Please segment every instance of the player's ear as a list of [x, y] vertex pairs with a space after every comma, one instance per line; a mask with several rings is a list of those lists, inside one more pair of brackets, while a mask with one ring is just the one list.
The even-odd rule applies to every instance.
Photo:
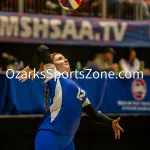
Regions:
[[38, 69], [39, 72], [43, 72], [44, 71], [44, 67], [42, 62], [40, 65], [39, 71]]

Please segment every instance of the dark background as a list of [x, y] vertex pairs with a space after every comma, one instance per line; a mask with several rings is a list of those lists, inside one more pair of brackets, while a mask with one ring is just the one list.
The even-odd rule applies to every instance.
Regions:
[[[63, 54], [69, 61], [71, 65], [71, 69], [74, 70], [76, 66], [76, 62], [79, 60], [83, 66], [86, 65], [86, 62], [93, 59], [95, 55], [95, 54], [103, 52], [103, 47], [82, 46], [78, 46], [70, 45], [72, 46], [58, 45], [46, 45], [50, 48], [51, 52], [59, 52]], [[11, 55], [15, 56], [16, 57], [20, 60], [23, 60], [25, 64], [25, 66], [29, 64], [32, 58], [34, 52], [38, 45], [36, 44], [25, 44], [7, 43], [0, 43], [0, 54], [4, 51]], [[150, 58], [149, 60], [150, 54], [150, 48], [135, 48], [135, 49], [137, 52], [137, 57], [145, 62], [145, 67], [146, 67], [150, 68]], [[118, 47], [114, 47], [114, 49], [116, 52], [116, 54], [114, 56], [114, 61], [117, 62], [123, 57], [124, 53], [127, 48]], [[1, 60], [2, 62], [2, 59]]]
[[[150, 116], [122, 116], [120, 121], [120, 125], [124, 128], [125, 132], [121, 135], [121, 139], [116, 140], [114, 137], [114, 134], [111, 128], [108, 127], [103, 125], [93, 123], [89, 118], [85, 117], [81, 119], [81, 123], [79, 128], [76, 134], [74, 139], [76, 150], [148, 150], [149, 148], [150, 136]], [[34, 141], [36, 133], [36, 130], [41, 119], [41, 117], [36, 117], [31, 118], [26, 117], [28, 118], [1, 118], [0, 121], [0, 142], [1, 146], [0, 149], [3, 150], [34, 150]], [[119, 116], [109, 116], [113, 118], [115, 119]]]

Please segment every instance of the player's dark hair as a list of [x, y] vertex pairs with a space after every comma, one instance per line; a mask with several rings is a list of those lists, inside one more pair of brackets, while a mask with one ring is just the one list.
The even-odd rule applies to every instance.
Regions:
[[49, 90], [48, 85], [46, 85], [45, 92], [44, 105], [46, 107], [46, 111], [48, 111], [48, 96]]
[[[44, 102], [44, 106], [46, 107], [46, 111], [48, 111], [48, 97], [49, 91], [48, 84], [46, 84], [45, 92], [44, 97], [45, 95]], [[53, 62], [55, 55], [60, 54], [58, 53], [52, 53], [50, 56]], [[41, 71], [44, 70], [43, 65], [42, 63], [40, 69], [41, 67]]]

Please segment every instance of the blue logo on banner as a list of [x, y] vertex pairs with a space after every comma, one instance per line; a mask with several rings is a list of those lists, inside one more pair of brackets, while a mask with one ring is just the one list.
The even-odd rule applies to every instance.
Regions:
[[147, 91], [147, 89], [145, 81], [142, 79], [135, 79], [134, 81], [133, 79], [132, 86], [132, 91], [133, 97], [137, 100], [143, 100], [146, 95]]

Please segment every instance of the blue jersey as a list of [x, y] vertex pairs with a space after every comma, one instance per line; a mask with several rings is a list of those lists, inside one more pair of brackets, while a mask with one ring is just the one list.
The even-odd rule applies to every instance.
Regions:
[[54, 78], [48, 81], [47, 83], [49, 88], [50, 94], [49, 101], [50, 99], [50, 105], [48, 113], [44, 116], [40, 124], [39, 129], [46, 129], [54, 131], [59, 132], [65, 135], [74, 136], [74, 135], [77, 130], [79, 126], [82, 113], [82, 108], [90, 103], [87, 97], [86, 96], [86, 92], [72, 80], [68, 78], [66, 79], [62, 77], [64, 76], [60, 76], [58, 79]]

